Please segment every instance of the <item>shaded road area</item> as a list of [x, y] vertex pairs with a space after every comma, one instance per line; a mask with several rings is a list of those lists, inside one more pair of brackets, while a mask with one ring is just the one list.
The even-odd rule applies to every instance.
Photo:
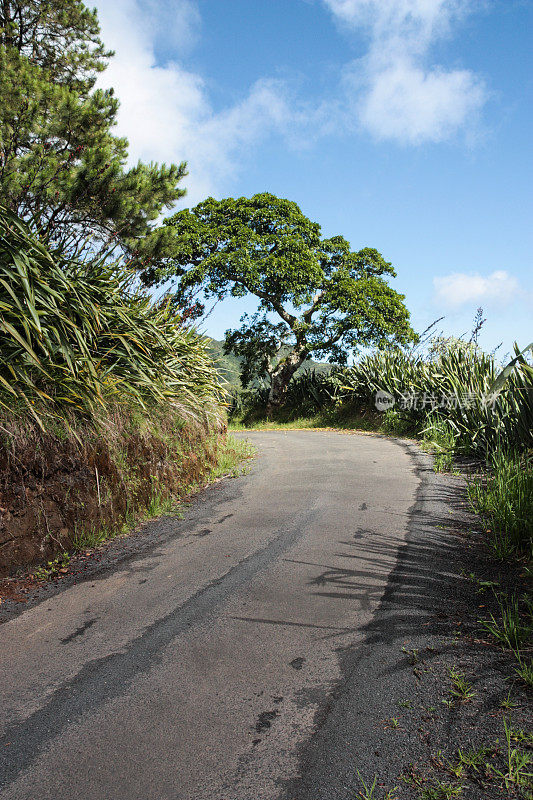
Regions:
[[[194, 500], [183, 519], [167, 518], [148, 524], [117, 559], [82, 580], [39, 602], [0, 626], [0, 796], [6, 800], [44, 798], [67, 800], [249, 800], [351, 797], [346, 782], [357, 766], [348, 759], [365, 738], [365, 717], [372, 714], [381, 647], [390, 647], [391, 625], [378, 634], [372, 622], [401, 573], [402, 555], [414, 526], [434, 526], [446, 498], [420, 496], [424, 460], [416, 461], [414, 448], [385, 438], [324, 431], [270, 431], [245, 434], [259, 449], [248, 475], [214, 485]], [[422, 623], [421, 603], [410, 603], [405, 618], [412, 627]], [[411, 595], [423, 591], [411, 567], [404, 579]], [[361, 654], [370, 659], [372, 675], [359, 672]], [[349, 690], [352, 705], [342, 716], [342, 695]]]

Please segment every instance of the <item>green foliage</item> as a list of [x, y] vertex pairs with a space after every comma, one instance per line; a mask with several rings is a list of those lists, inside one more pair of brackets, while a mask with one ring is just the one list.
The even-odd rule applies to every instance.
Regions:
[[120, 527], [104, 525], [93, 525], [88, 528], [81, 528], [75, 532], [72, 542], [72, 548], [75, 553], [86, 549], [93, 549], [98, 547], [106, 541], [114, 538], [118, 535], [123, 532]]
[[227, 387], [227, 391], [237, 390], [240, 385], [240, 360], [232, 354], [226, 354], [224, 351], [224, 343], [207, 337], [208, 351], [212, 359], [223, 382]]
[[438, 472], [449, 471], [452, 465], [456, 440], [456, 435], [448, 420], [440, 418], [435, 414], [429, 418], [426, 426], [423, 430], [423, 446], [433, 452], [434, 458], [434, 469]]
[[[328, 369], [329, 365], [319, 365], [312, 361], [304, 363], [289, 382], [284, 399], [283, 407], [278, 411], [278, 418], [288, 421], [321, 415], [323, 419], [323, 424], [334, 424], [335, 412], [335, 369]], [[235, 421], [240, 418], [244, 420], [257, 419], [264, 417], [269, 395], [269, 386], [260, 385], [247, 389], [235, 389], [230, 393], [228, 412], [229, 418]]]
[[397, 789], [396, 788], [386, 791], [382, 795], [380, 791], [380, 797], [375, 793], [377, 792], [378, 776], [374, 774], [374, 778], [371, 784], [367, 784], [362, 777], [358, 769], [356, 770], [359, 779], [362, 785], [362, 789], [357, 792], [357, 797], [363, 800], [396, 800], [397, 794], [396, 796]]
[[81, 0], [24, 0], [4, 0], [0, 9], [0, 44], [7, 48], [14, 48], [24, 57], [38, 64], [49, 72], [50, 78], [55, 82], [79, 87], [88, 90], [94, 85], [95, 73], [105, 69], [105, 60], [112, 54], [105, 50], [99, 36], [99, 28], [96, 12], [85, 7]]
[[496, 770], [496, 774], [503, 779], [507, 789], [516, 788], [522, 796], [529, 799], [533, 796], [533, 757], [531, 753], [526, 751], [521, 748], [522, 741], [520, 735], [522, 731], [516, 731], [512, 726], [510, 720], [504, 719], [504, 729], [507, 748], [506, 759], [506, 771], [500, 770]]
[[519, 601], [517, 597], [513, 596], [504, 602], [500, 602], [501, 622], [497, 620], [492, 613], [488, 620], [479, 620], [484, 629], [504, 648], [519, 652], [523, 644], [530, 643], [533, 632], [533, 620], [530, 615], [528, 623], [521, 612]]
[[409, 435], [413, 435], [413, 426], [409, 419], [396, 409], [392, 408], [393, 409], [388, 409], [381, 415], [379, 425], [379, 430], [387, 434], [396, 436]]
[[[242, 370], [242, 359], [238, 356], [231, 352], [226, 352], [225, 343], [208, 338], [208, 350], [222, 379], [231, 407], [235, 404], [242, 410], [244, 404], [253, 396], [256, 389], [261, 397], [264, 387], [263, 382], [255, 379], [248, 390], [242, 390], [241, 374]], [[327, 376], [334, 368], [332, 364], [306, 359], [295, 373], [290, 385], [291, 389], [295, 388], [300, 377], [304, 380], [304, 376], [312, 376], [308, 379], [311, 394], [315, 394], [317, 383], [321, 376]], [[287, 396], [285, 404], [298, 402], [296, 397], [292, 400], [292, 392]], [[320, 404], [324, 405], [326, 401], [326, 396], [320, 399]], [[333, 396], [329, 392], [327, 398], [330, 403]], [[265, 396], [263, 406], [267, 401], [267, 397]]]
[[284, 404], [284, 408], [299, 416], [303, 416], [314, 413], [330, 406], [334, 400], [333, 387], [331, 373], [322, 371], [314, 367], [295, 374], [288, 386]]
[[206, 349], [206, 343], [191, 330], [184, 328], [166, 303], [153, 304], [149, 297], [131, 288], [131, 274], [118, 264], [99, 259], [84, 263], [47, 250], [18, 218], [0, 206], [0, 404], [13, 411], [30, 414], [42, 425], [42, 415], [63, 415], [66, 410], [96, 414], [105, 399], [134, 402], [142, 406], [152, 401], [166, 400], [179, 403], [185, 411], [198, 411], [219, 398], [218, 382]]
[[268, 380], [285, 355], [291, 350], [291, 329], [283, 322], [274, 324], [264, 315], [257, 313], [251, 317], [244, 315], [241, 319], [242, 325], [240, 329], [227, 332], [224, 348], [226, 354], [233, 353], [238, 357], [241, 365], [240, 379], [242, 386], [246, 388], [253, 383], [262, 383]]
[[468, 496], [472, 507], [480, 514], [493, 549], [502, 558], [517, 552], [531, 552], [533, 537], [533, 467], [528, 456], [514, 453], [500, 447], [490, 455], [487, 474], [468, 482]]
[[88, 245], [91, 250], [96, 246], [112, 249], [117, 246], [135, 253], [138, 259], [149, 258], [158, 242], [158, 234], [153, 232], [148, 253], [143, 240], [162, 211], [185, 193], [177, 185], [185, 173], [185, 164], [165, 166], [139, 164], [126, 170], [127, 140], [113, 135], [111, 130], [116, 121], [118, 102], [111, 90], [93, 89], [98, 73], [104, 70], [111, 53], [106, 51], [100, 39], [96, 12], [88, 10], [80, 0], [5, 0], [0, 7], [0, 203], [31, 223], [43, 239], [74, 252]]
[[449, 669], [449, 673], [451, 680], [451, 686], [450, 693], [456, 702], [469, 702], [474, 697], [476, 693], [473, 689], [472, 686], [465, 676], [457, 671], [455, 667]]
[[476, 748], [473, 747], [468, 750], [463, 750], [459, 748], [457, 753], [459, 765], [466, 769], [478, 772], [482, 770], [485, 765], [486, 760], [490, 752], [490, 748], [481, 746]]
[[[215, 297], [255, 295], [259, 302], [259, 312], [250, 319], [244, 316], [240, 330], [227, 333], [226, 347], [241, 357], [243, 382], [246, 386], [254, 377], [271, 379], [271, 401], [276, 390], [283, 395], [291, 377], [309, 355], [340, 362], [362, 346], [394, 342], [405, 343], [416, 339], [408, 321], [409, 315], [401, 296], [386, 283], [396, 273], [376, 250], [367, 248], [352, 253], [349, 243], [340, 236], [322, 240], [319, 225], [309, 220], [295, 203], [264, 192], [251, 198], [216, 200], [210, 198], [191, 210], [183, 210], [166, 220], [168, 261], [158, 269], [149, 266], [143, 273], [144, 280], [151, 285], [178, 276], [177, 297], [182, 304], [201, 286], [206, 297]], [[276, 314], [281, 322], [272, 323], [270, 314]]]
[[426, 787], [420, 796], [420, 800], [454, 800], [454, 798], [459, 798], [462, 794], [462, 787], [458, 786], [454, 786], [448, 782], [437, 781], [435, 785]]
[[533, 659], [521, 658], [518, 659], [518, 665], [515, 669], [515, 673], [518, 679], [528, 687], [533, 688]]
[[255, 456], [256, 450], [252, 443], [229, 435], [227, 436], [223, 446], [219, 448], [217, 464], [212, 469], [209, 476], [210, 482], [227, 476], [238, 477], [246, 471], [246, 467], [242, 466], [243, 462], [248, 461]]
[[70, 561], [70, 556], [68, 552], [63, 552], [55, 558], [46, 562], [46, 563], [35, 568], [32, 573], [34, 578], [39, 581], [49, 580], [59, 575], [59, 574], [67, 572], [67, 568]]
[[[343, 391], [337, 396], [343, 400], [373, 407], [376, 391], [384, 390], [392, 394], [396, 402], [407, 399], [404, 415], [417, 424], [420, 430], [434, 426], [437, 421], [446, 421], [447, 434], [453, 434], [455, 449], [483, 455], [504, 443], [508, 447], [526, 448], [533, 446], [533, 370], [521, 355], [495, 399], [497, 370], [493, 359], [475, 347], [452, 344], [446, 346], [441, 345], [426, 359], [419, 353], [398, 348], [377, 351], [362, 359], [343, 374]], [[409, 403], [409, 397], [417, 397], [417, 404]]]

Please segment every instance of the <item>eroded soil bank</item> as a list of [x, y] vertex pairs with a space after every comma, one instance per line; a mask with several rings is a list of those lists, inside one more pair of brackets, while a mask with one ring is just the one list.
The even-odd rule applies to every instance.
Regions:
[[219, 445], [226, 435], [223, 423], [183, 421], [175, 417], [154, 418], [150, 427], [118, 413], [108, 420], [107, 429], [97, 432], [89, 428], [67, 432], [63, 430], [43, 432], [37, 428], [2, 428], [0, 454], [0, 577], [4, 577], [17, 568], [30, 566], [83, 542], [85, 537], [104, 528], [119, 527], [134, 518], [137, 512], [153, 503], [162, 503], [170, 497], [181, 497], [216, 464]]

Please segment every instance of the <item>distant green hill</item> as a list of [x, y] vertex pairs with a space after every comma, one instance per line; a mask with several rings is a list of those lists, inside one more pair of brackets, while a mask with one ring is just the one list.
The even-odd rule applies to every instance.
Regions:
[[223, 348], [224, 342], [210, 339], [209, 346], [209, 351], [219, 371], [225, 380], [231, 385], [240, 386], [240, 359], [236, 356], [232, 354], [224, 355]]
[[[232, 354], [225, 355], [223, 351], [224, 342], [212, 339], [210, 339], [209, 348], [210, 353], [219, 371], [228, 383], [235, 386], [240, 386], [240, 358]], [[296, 373], [296, 375], [300, 374], [309, 370], [316, 370], [319, 372], [329, 372], [333, 365], [327, 363], [310, 360], [305, 361]]]

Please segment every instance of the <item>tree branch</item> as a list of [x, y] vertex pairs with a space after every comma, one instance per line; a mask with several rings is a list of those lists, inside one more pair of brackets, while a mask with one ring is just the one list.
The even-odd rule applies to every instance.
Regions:
[[278, 314], [289, 326], [293, 330], [298, 320], [297, 317], [289, 313], [281, 304], [278, 300], [267, 293], [248, 286], [247, 283], [242, 280], [238, 280], [234, 277], [235, 282], [243, 286], [247, 291], [268, 302]]
[[313, 314], [317, 309], [321, 303], [323, 297], [325, 293], [325, 290], [320, 290], [313, 299], [313, 302], [309, 309], [301, 316], [305, 323], [309, 323]]

